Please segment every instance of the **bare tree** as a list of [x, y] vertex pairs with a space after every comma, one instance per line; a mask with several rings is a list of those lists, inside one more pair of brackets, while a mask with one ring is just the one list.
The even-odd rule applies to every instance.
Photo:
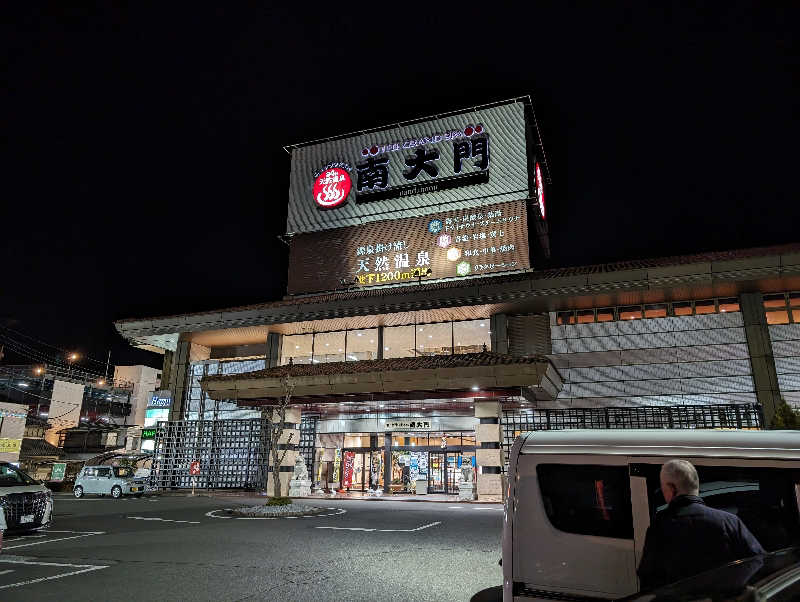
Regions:
[[[288, 369], [286, 374], [281, 377], [283, 396], [279, 398], [276, 405], [271, 407], [268, 417], [270, 452], [272, 463], [273, 497], [282, 497], [282, 487], [280, 479], [280, 468], [291, 444], [294, 433], [290, 433], [283, 450], [277, 448], [286, 426], [286, 410], [290, 403], [294, 387], [294, 382]], [[290, 359], [289, 368], [293, 364]]]

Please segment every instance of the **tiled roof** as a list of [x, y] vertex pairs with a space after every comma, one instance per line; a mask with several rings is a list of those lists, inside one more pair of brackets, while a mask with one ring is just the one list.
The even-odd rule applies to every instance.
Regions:
[[540, 355], [517, 357], [487, 351], [478, 353], [450, 355], [439, 355], [342, 362], [284, 365], [263, 370], [234, 374], [205, 376], [201, 382], [217, 382], [261, 378], [278, 378], [290, 374], [294, 377], [300, 377], [408, 370], [415, 370], [521, 364], [529, 364], [549, 362], [548, 358]]
[[602, 264], [534, 270], [505, 275], [498, 275], [466, 279], [456, 278], [444, 281], [391, 287], [379, 287], [364, 289], [354, 289], [302, 296], [289, 296], [277, 301], [213, 310], [173, 315], [116, 320], [117, 325], [146, 319], [161, 319], [188, 316], [198, 316], [216, 313], [265, 309], [375, 297], [383, 297], [393, 294], [401, 294], [407, 291], [420, 292], [462, 287], [478, 287], [488, 284], [495, 284], [528, 280], [543, 280], [593, 274], [626, 271], [687, 264], [736, 260], [793, 253], [800, 253], [800, 243], [754, 248], [637, 260], [631, 260]]
[[20, 457], [54, 456], [60, 458], [64, 458], [64, 451], [60, 448], [53, 445], [43, 439], [35, 438], [23, 438], [20, 451]]

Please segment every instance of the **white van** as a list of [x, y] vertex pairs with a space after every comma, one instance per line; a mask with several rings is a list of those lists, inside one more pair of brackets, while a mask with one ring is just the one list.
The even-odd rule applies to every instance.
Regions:
[[640, 589], [636, 572], [642, 552], [646, 532], [654, 513], [665, 506], [659, 483], [660, 468], [667, 459], [680, 458], [693, 462], [701, 480], [700, 493], [708, 505], [737, 514], [769, 552], [800, 542], [800, 431], [623, 430], [574, 430], [525, 433], [517, 439], [510, 453], [503, 536], [503, 601], [571, 599], [590, 600], [613, 599], [636, 593]]

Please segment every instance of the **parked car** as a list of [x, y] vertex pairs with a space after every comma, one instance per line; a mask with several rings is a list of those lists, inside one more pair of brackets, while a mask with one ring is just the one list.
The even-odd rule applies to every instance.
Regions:
[[625, 598], [623, 602], [697, 602], [713, 600], [717, 602], [786, 602], [800, 600], [800, 548], [795, 547], [762, 556], [739, 560], [723, 566], [651, 591]]
[[135, 478], [133, 469], [129, 467], [107, 466], [87, 466], [80, 471], [76, 479], [73, 491], [75, 497], [80, 498], [88, 494], [109, 495], [114, 498], [119, 498], [125, 495], [133, 495], [140, 498], [144, 493], [146, 484], [144, 479]]
[[7, 532], [32, 531], [48, 527], [52, 523], [53, 499], [51, 491], [41, 483], [32, 478], [14, 465], [6, 462], [0, 462], [0, 509], [2, 513], [0, 520], [0, 527]]
[[503, 599], [507, 602], [514, 600], [580, 598], [615, 599], [635, 594], [640, 589], [636, 570], [641, 559], [646, 531], [656, 512], [666, 506], [660, 487], [659, 472], [666, 459], [681, 458], [691, 461], [700, 473], [700, 494], [708, 505], [737, 514], [768, 552], [800, 544], [800, 431], [665, 430], [577, 430], [526, 433], [517, 439], [510, 452], [503, 536]]

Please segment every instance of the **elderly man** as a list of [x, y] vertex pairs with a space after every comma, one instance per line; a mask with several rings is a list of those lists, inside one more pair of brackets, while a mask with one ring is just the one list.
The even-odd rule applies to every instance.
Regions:
[[699, 478], [696, 470], [690, 462], [683, 460], [671, 460], [664, 464], [660, 474], [661, 488], [668, 507], [657, 514], [646, 535], [642, 559], [638, 571], [642, 589], [649, 589], [673, 582], [735, 560], [765, 553], [764, 549], [737, 516], [724, 511], [708, 507], [699, 495]]

